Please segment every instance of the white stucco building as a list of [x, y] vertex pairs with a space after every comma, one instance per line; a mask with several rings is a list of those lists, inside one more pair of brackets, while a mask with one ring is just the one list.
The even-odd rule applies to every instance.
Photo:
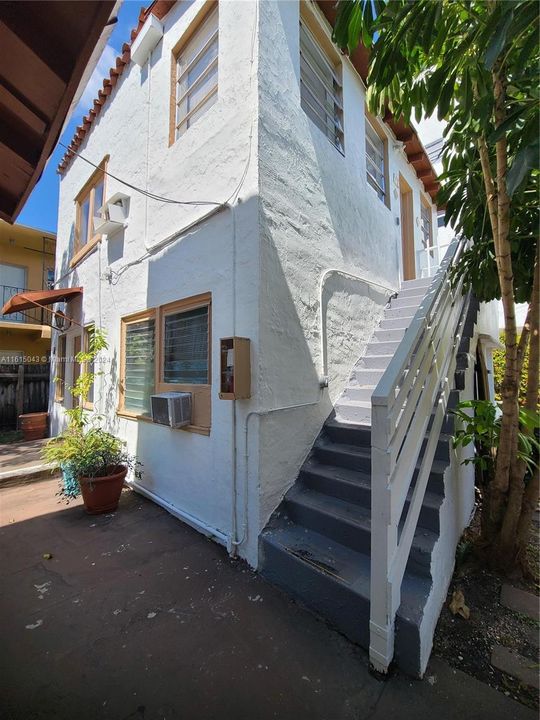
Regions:
[[[260, 535], [295, 479], [336, 403], [343, 427], [370, 425], [360, 416], [386, 366], [356, 365], [369, 350], [392, 295], [404, 288], [418, 308], [437, 264], [425, 262], [437, 230], [436, 178], [415, 130], [393, 119], [370, 118], [365, 107], [365, 52], [348, 59], [331, 43], [332, 4], [290, 1], [159, 2], [147, 10], [62, 162], [55, 287], [83, 287], [82, 299], [70, 303], [66, 312], [85, 326], [99, 325], [108, 333], [109, 349], [93, 391], [93, 411], [107, 427], [124, 438], [145, 467], [137, 489], [258, 567]], [[193, 413], [190, 426], [177, 430], [151, 421], [150, 395], [166, 391], [192, 392]], [[471, 478], [448, 502], [461, 504], [448, 538], [441, 587], [450, 580], [455, 542], [473, 507]], [[75, 402], [69, 393], [77, 363], [52, 370], [62, 379], [50, 408], [54, 433], [62, 430], [65, 410]], [[399, 307], [390, 305], [395, 321], [378, 347], [387, 365], [409, 322], [400, 322]], [[56, 357], [73, 355], [85, 340], [76, 324], [54, 340]], [[231, 383], [226, 338], [244, 338], [242, 361], [238, 350], [236, 400]], [[354, 367], [374, 373], [355, 396], [350, 387]], [[97, 211], [112, 199], [118, 222], [104, 225]], [[422, 656], [412, 671], [421, 673], [429, 643], [423, 640]], [[438, 592], [431, 615], [437, 616], [446, 586]]]

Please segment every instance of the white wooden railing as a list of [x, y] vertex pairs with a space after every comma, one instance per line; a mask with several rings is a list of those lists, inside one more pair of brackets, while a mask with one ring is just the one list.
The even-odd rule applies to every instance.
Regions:
[[[372, 475], [370, 662], [377, 671], [386, 672], [393, 657], [395, 616], [401, 601], [401, 587], [445, 414], [449, 393], [453, 386], [457, 354], [463, 326], [465, 299], [462, 293], [462, 281], [452, 289], [449, 278], [450, 269], [465, 249], [464, 241], [454, 239], [426, 295], [372, 396]], [[414, 471], [419, 468], [406, 516], [402, 518]], [[423, 455], [419, 458], [432, 412], [434, 416]]]

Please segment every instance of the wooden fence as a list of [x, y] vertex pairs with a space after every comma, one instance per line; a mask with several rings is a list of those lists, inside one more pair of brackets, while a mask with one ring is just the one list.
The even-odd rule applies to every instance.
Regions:
[[0, 364], [0, 430], [15, 430], [18, 426], [18, 415], [25, 413], [47, 411], [48, 407], [49, 385], [50, 381], [49, 374], [50, 368], [49, 364], [21, 364]]

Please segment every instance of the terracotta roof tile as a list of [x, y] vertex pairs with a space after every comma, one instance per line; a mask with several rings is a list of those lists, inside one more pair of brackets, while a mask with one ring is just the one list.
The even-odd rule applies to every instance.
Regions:
[[131, 41], [122, 45], [122, 53], [116, 59], [115, 67], [110, 67], [109, 76], [103, 80], [103, 87], [98, 92], [98, 96], [94, 100], [92, 106], [82, 120], [82, 124], [78, 126], [67, 150], [57, 168], [57, 173], [62, 174], [66, 171], [78, 148], [90, 130], [93, 122], [100, 112], [108, 97], [131, 58], [131, 46], [150, 14], [155, 15], [158, 19], [162, 19], [172, 7], [176, 0], [156, 0], [146, 9], [142, 8], [139, 15], [137, 27], [132, 30], [130, 35]]

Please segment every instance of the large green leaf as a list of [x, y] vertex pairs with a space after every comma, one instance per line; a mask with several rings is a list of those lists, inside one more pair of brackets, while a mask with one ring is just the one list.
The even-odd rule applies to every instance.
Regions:
[[524, 181], [530, 171], [539, 167], [540, 143], [538, 139], [536, 141], [521, 149], [516, 156], [508, 172], [507, 179], [507, 185], [508, 193], [512, 196]]
[[507, 34], [514, 16], [514, 12], [511, 8], [511, 3], [507, 3], [507, 7], [499, 4], [498, 7], [502, 8], [503, 12], [502, 16], [488, 45], [484, 58], [484, 62], [486, 69], [491, 70], [500, 54], [506, 45]]

